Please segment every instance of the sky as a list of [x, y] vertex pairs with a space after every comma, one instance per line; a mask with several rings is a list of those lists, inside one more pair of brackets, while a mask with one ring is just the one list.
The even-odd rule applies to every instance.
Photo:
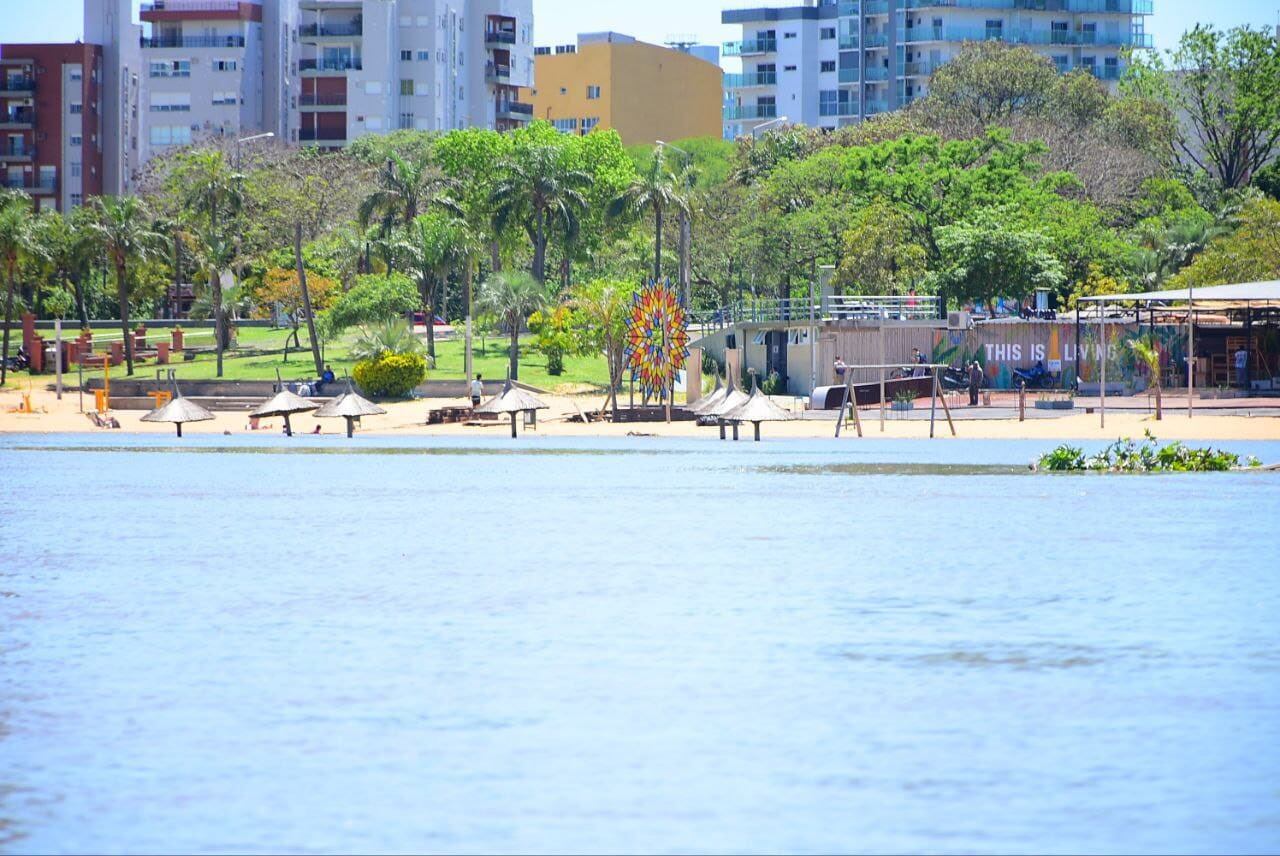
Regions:
[[[793, 4], [771, 0], [644, 0], [640, 2], [619, 2], [615, 0], [534, 0], [536, 42], [543, 45], [574, 42], [577, 33], [611, 29], [657, 43], [674, 39], [719, 42], [735, 36], [734, 30], [719, 25], [719, 13], [722, 8]], [[1155, 14], [1146, 22], [1158, 48], [1170, 48], [1182, 32], [1198, 22], [1212, 23], [1221, 28], [1245, 23], [1276, 26], [1280, 12], [1280, 0], [1155, 0]], [[0, 42], [70, 42], [82, 37], [83, 0], [0, 0]]]

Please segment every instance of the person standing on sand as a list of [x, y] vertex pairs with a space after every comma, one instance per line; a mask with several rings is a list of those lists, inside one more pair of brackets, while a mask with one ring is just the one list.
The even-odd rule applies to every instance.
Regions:
[[979, 405], [979, 396], [981, 385], [983, 378], [983, 373], [979, 364], [976, 360], [971, 362], [968, 375], [968, 385], [970, 402], [970, 406], [975, 407]]
[[483, 396], [483, 390], [482, 375], [477, 374], [472, 382], [470, 386], [470, 393], [473, 409], [477, 408], [481, 403]]

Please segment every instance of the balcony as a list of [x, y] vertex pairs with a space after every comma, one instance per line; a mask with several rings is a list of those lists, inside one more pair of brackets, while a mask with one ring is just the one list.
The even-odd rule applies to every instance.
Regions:
[[872, 99], [867, 99], [865, 106], [865, 115], [872, 115], [887, 112], [890, 110], [888, 102], [884, 100]]
[[838, 45], [839, 50], [857, 50], [860, 46], [860, 39], [858, 33], [840, 33]]
[[1119, 81], [1123, 76], [1125, 70], [1117, 66], [1100, 66], [1080, 66], [1086, 68], [1096, 79], [1107, 81]]
[[889, 10], [888, 0], [867, 0], [863, 4], [863, 14], [868, 16], [873, 15], [883, 15], [888, 14]]
[[819, 108], [819, 115], [823, 117], [847, 117], [859, 115], [858, 103], [855, 101], [844, 101], [846, 102], [826, 103], [820, 103]]
[[881, 66], [870, 66], [865, 68], [863, 72], [865, 81], [870, 82], [883, 82], [889, 80], [889, 69]]
[[356, 21], [349, 22], [301, 25], [298, 30], [300, 39], [336, 38], [343, 38], [362, 37], [362, 22]]
[[777, 52], [777, 39], [757, 39], [729, 42], [723, 43], [723, 51], [726, 56], [742, 56], [772, 53]]
[[0, 147], [0, 161], [21, 162], [27, 162], [32, 161], [36, 158], [37, 150], [35, 146], [26, 144], [22, 142], [15, 143], [11, 142]]
[[899, 71], [902, 76], [911, 77], [927, 77], [932, 75], [943, 63], [939, 62], [935, 63], [927, 61], [914, 61], [900, 64]]
[[741, 74], [726, 74], [724, 78], [724, 85], [726, 89], [740, 89], [776, 85], [778, 76], [776, 72], [749, 72]]
[[242, 0], [156, 0], [152, 2], [142, 3], [140, 11], [144, 13], [157, 12], [213, 12], [223, 13], [239, 11]]
[[6, 175], [0, 177], [0, 186], [10, 189], [22, 190], [31, 194], [45, 194], [57, 192], [57, 178], [51, 178], [32, 176], [23, 176], [19, 177]]
[[888, 46], [889, 41], [889, 37], [887, 33], [867, 33], [864, 40], [864, 46], [868, 49], [880, 48]]
[[945, 26], [908, 28], [901, 32], [906, 43], [934, 41], [955, 42], [997, 40], [1012, 44], [1082, 46], [1105, 46], [1147, 48], [1152, 47], [1152, 35], [1142, 33], [1108, 33], [1089, 30], [1043, 30]]
[[15, 130], [33, 128], [35, 123], [35, 108], [19, 108], [21, 109], [0, 112], [0, 129]]
[[222, 36], [205, 36], [141, 38], [139, 43], [143, 49], [178, 49], [201, 48], [244, 48], [246, 38], [242, 35], [224, 35]]
[[299, 71], [313, 75], [326, 72], [339, 73], [354, 70], [362, 70], [362, 58], [348, 58], [322, 59], [312, 58], [299, 60]]
[[489, 49], [497, 49], [508, 48], [516, 44], [516, 34], [514, 31], [496, 30], [491, 30], [485, 32], [485, 47]]
[[346, 93], [337, 93], [333, 94], [304, 94], [299, 97], [298, 103], [300, 108], [322, 111], [326, 109], [345, 108], [348, 102]]
[[1151, 15], [1153, 11], [1153, 0], [903, 0], [906, 9], [955, 8], [988, 9], [1000, 9], [1076, 13], [1109, 13], [1135, 15]]
[[346, 139], [346, 129], [316, 128], [301, 128], [298, 137], [299, 141], [306, 142], [345, 143]]
[[511, 70], [511, 65], [499, 64], [491, 62], [486, 64], [485, 77], [486, 82], [504, 84], [510, 84]]
[[776, 104], [746, 104], [742, 105], [733, 105], [724, 108], [723, 118], [727, 121], [736, 121], [770, 119], [777, 118], [777, 109]]
[[861, 79], [861, 69], [854, 67], [844, 68], [839, 69], [839, 83], [858, 83]]
[[29, 96], [35, 89], [35, 81], [33, 77], [20, 77], [0, 78], [0, 97], [18, 97]]
[[522, 122], [531, 122], [533, 117], [533, 104], [515, 101], [498, 101], [495, 105], [495, 116], [499, 119]]

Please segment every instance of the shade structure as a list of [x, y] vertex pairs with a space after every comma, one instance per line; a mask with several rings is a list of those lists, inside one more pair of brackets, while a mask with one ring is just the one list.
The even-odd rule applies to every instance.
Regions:
[[355, 393], [349, 382], [347, 392], [319, 408], [315, 413], [316, 418], [345, 418], [347, 423], [347, 438], [353, 437], [355, 420], [365, 416], [383, 415], [388, 412]]
[[528, 412], [536, 414], [536, 411], [550, 408], [536, 396], [529, 392], [513, 385], [509, 378], [501, 393], [475, 409], [474, 413], [497, 415], [509, 414], [511, 419], [512, 438], [517, 437], [517, 414]]
[[736, 421], [726, 419], [726, 414], [745, 403], [749, 397], [744, 393], [736, 388], [733, 376], [729, 373], [728, 382], [723, 395], [717, 403], [706, 410], [700, 415], [716, 419], [720, 428], [720, 439], [726, 439], [725, 425], [730, 421], [733, 425], [734, 439], [737, 439], [738, 430]]
[[694, 403], [690, 410], [697, 416], [705, 416], [721, 402], [725, 395], [725, 390], [721, 382], [719, 374], [717, 372], [715, 389], [706, 397]]
[[255, 410], [249, 415], [253, 418], [266, 418], [280, 416], [284, 418], [286, 435], [292, 436], [292, 430], [290, 420], [292, 414], [317, 410], [321, 405], [303, 398], [287, 390], [282, 389], [278, 394]]
[[742, 422], [749, 422], [753, 424], [755, 441], [760, 442], [760, 423], [765, 422], [789, 421], [794, 418], [792, 414], [779, 406], [768, 396], [764, 394], [757, 385], [745, 403], [725, 414], [724, 418], [729, 421]]
[[142, 417], [141, 421], [155, 423], [170, 423], [176, 425], [177, 437], [182, 437], [182, 426], [187, 423], [210, 421], [215, 419], [215, 415], [203, 407], [182, 397], [175, 384], [175, 397], [162, 408], [151, 412]]

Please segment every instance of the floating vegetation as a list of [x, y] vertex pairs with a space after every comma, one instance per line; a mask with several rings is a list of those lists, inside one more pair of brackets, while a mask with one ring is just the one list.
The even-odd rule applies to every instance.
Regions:
[[1164, 473], [1171, 472], [1220, 472], [1246, 468], [1260, 468], [1262, 463], [1251, 457], [1242, 465], [1241, 458], [1236, 454], [1210, 448], [1192, 448], [1175, 441], [1164, 446], [1147, 430], [1143, 440], [1121, 439], [1094, 455], [1087, 455], [1082, 449], [1065, 444], [1042, 456], [1032, 468], [1037, 471], [1054, 472]]

